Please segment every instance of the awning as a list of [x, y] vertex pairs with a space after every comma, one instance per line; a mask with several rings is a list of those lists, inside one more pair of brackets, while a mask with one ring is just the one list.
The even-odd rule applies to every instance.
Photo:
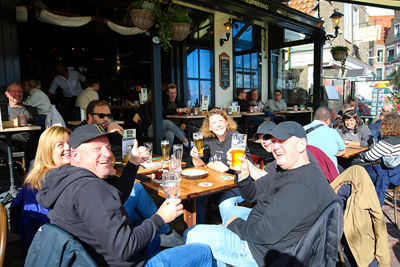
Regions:
[[364, 5], [392, 9], [396, 9], [400, 10], [400, 0], [335, 0], [335, 2], [340, 2], [358, 4]]

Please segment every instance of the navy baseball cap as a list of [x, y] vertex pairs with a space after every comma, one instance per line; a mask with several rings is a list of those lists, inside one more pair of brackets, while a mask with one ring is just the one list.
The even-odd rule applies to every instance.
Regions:
[[105, 130], [101, 125], [97, 124], [88, 124], [77, 127], [73, 130], [69, 138], [69, 143], [70, 147], [75, 148], [76, 148], [83, 143], [84, 143], [92, 139], [103, 136], [108, 136], [116, 134], [113, 132], [108, 133]]
[[264, 121], [263, 123], [259, 125], [256, 132], [253, 136], [254, 141], [258, 140], [259, 136], [259, 134], [263, 134], [263, 135], [268, 132], [272, 130], [277, 126], [274, 122], [270, 121]]
[[292, 121], [286, 121], [279, 124], [278, 124], [276, 128], [265, 133], [263, 137], [264, 140], [270, 139], [272, 136], [281, 140], [285, 140], [293, 136], [295, 136], [299, 138], [306, 138], [306, 133], [304, 129], [299, 123]]

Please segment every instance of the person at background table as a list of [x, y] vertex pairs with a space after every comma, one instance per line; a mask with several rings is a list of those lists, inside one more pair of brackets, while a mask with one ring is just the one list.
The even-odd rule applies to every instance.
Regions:
[[267, 107], [269, 110], [276, 111], [280, 111], [287, 110], [287, 106], [286, 102], [282, 99], [282, 91], [280, 90], [276, 90], [274, 93], [274, 99], [269, 99], [267, 103]]
[[20, 236], [20, 246], [23, 258], [25, 259], [27, 252], [35, 234], [41, 225], [50, 222], [47, 216], [49, 209], [43, 208], [36, 200], [36, 194], [41, 187], [48, 171], [57, 167], [70, 164], [70, 155], [68, 141], [71, 131], [67, 128], [59, 126], [52, 126], [44, 131], [40, 136], [33, 166], [26, 178], [21, 189], [16, 197], [12, 202], [10, 208], [10, 226], [12, 231]]
[[381, 206], [383, 205], [385, 198], [385, 193], [390, 184], [396, 186], [400, 185], [400, 115], [395, 113], [389, 113], [383, 118], [381, 126], [381, 132], [384, 138], [378, 142], [373, 148], [366, 152], [361, 154], [364, 160], [369, 161], [375, 161], [381, 159], [381, 163], [378, 165], [365, 167], [372, 180], [374, 183]]
[[342, 156], [345, 152], [345, 145], [342, 138], [336, 130], [329, 127], [331, 123], [331, 112], [328, 107], [322, 106], [317, 109], [314, 114], [314, 118], [313, 122], [309, 124], [304, 126], [304, 128], [306, 131], [308, 144], [316, 147], [322, 150], [332, 161], [338, 170], [337, 156]]
[[274, 117], [273, 113], [269, 110], [265, 109], [264, 111], [265, 106], [263, 102], [262, 101], [258, 99], [258, 91], [257, 89], [253, 89], [250, 93], [250, 97], [249, 106], [260, 112], [264, 112], [265, 113], [265, 117], [269, 118], [270, 121], [274, 121]]
[[[132, 120], [137, 124], [141, 131], [145, 131], [150, 138], [154, 137], [153, 136], [153, 120], [152, 116], [153, 112], [152, 97], [152, 91], [148, 89], [148, 99], [146, 103], [140, 106], [140, 107], [134, 115]], [[169, 147], [171, 151], [174, 143], [175, 135], [183, 143], [185, 147], [189, 147], [189, 142], [187, 137], [185, 136], [185, 132], [171, 121], [172, 120], [166, 119], [162, 119], [163, 131], [163, 137], [169, 140]]]
[[[182, 109], [183, 112], [187, 114], [190, 113], [190, 108], [184, 108], [183, 102], [177, 100], [177, 87], [175, 84], [171, 83], [167, 85], [166, 94], [168, 98], [163, 98], [163, 115], [164, 119], [168, 115], [178, 114], [178, 109]], [[178, 119], [168, 119], [173, 122], [183, 130], [185, 130], [187, 126], [186, 124], [182, 122]]]
[[339, 125], [336, 129], [344, 141], [346, 145], [355, 146], [360, 146], [367, 147], [372, 144], [372, 136], [371, 132], [368, 127], [364, 124], [362, 120], [355, 110], [349, 110], [345, 112], [342, 117], [342, 120]]
[[[240, 107], [240, 112], [249, 112], [250, 106], [251, 106], [250, 102], [246, 101], [246, 92], [244, 88], [238, 88], [236, 92], [237, 92], [237, 98], [235, 99]], [[258, 116], [252, 116], [241, 118], [238, 120], [240, 125], [245, 125], [245, 124], [254, 126], [258, 126], [265, 120], [264, 116], [260, 115]], [[257, 99], [258, 97], [258, 92], [257, 94]]]
[[56, 70], [57, 74], [53, 80], [51, 84], [49, 89], [48, 94], [50, 98], [56, 94], [57, 87], [63, 89], [63, 97], [59, 103], [60, 107], [60, 111], [65, 121], [73, 120], [73, 112], [71, 112], [75, 106], [75, 102], [76, 98], [82, 90], [81, 83], [87, 88], [86, 78], [79, 72], [72, 69], [68, 71], [67, 67], [61, 62], [56, 65]]
[[82, 121], [78, 126], [89, 124], [99, 124], [108, 132], [118, 132], [123, 135], [123, 128], [117, 123], [112, 121], [112, 117], [111, 110], [107, 101], [103, 100], [93, 100], [87, 105], [86, 110], [86, 114], [87, 120]]
[[51, 103], [48, 97], [41, 89], [41, 82], [33, 77], [25, 77], [22, 82], [22, 87], [24, 91], [27, 95], [23, 102], [24, 105], [28, 105], [34, 107], [37, 111], [36, 120], [36, 124], [42, 127], [44, 127], [46, 117], [49, 113], [51, 108]]
[[[256, 203], [252, 209], [242, 207], [232, 208], [223, 219], [223, 225], [196, 225], [186, 233], [186, 244], [201, 243], [209, 245], [216, 261], [236, 266], [268, 266], [290, 247], [297, 243], [304, 236], [328, 205], [337, 198], [317, 163], [312, 161], [308, 158], [306, 133], [302, 126], [296, 122], [288, 121], [279, 124], [274, 130], [267, 132], [266, 139], [271, 139], [271, 148], [275, 161], [268, 164], [266, 168], [269, 172], [255, 180], [251, 179], [253, 170], [249, 168], [247, 156], [243, 157], [243, 162], [235, 180], [242, 195], [249, 203]], [[228, 162], [232, 159], [228, 153]]]
[[79, 107], [81, 109], [86, 110], [87, 107], [90, 102], [95, 100], [99, 100], [99, 97], [98, 92], [100, 89], [100, 84], [98, 79], [93, 77], [94, 78], [90, 77], [87, 79], [87, 83], [89, 87], [84, 90], [80, 92], [76, 99], [75, 103], [75, 107]]
[[350, 96], [349, 95], [346, 99], [346, 103], [342, 106], [342, 109], [336, 114], [340, 117], [348, 110], [356, 110], [357, 106], [356, 101]]
[[99, 266], [143, 266], [146, 259], [148, 266], [173, 266], [174, 261], [177, 266], [211, 266], [211, 256], [209, 248], [201, 245], [183, 246], [165, 250], [149, 259], [144, 258], [146, 247], [153, 239], [162, 225], [170, 222], [183, 213], [183, 207], [179, 199], [169, 202], [165, 201], [154, 215], [139, 225], [135, 226], [130, 223], [123, 204], [131, 192], [140, 162], [145, 162], [149, 156], [146, 148], [137, 146], [136, 140], [131, 152], [131, 157], [124, 169], [121, 178], [112, 186], [103, 180], [111, 173], [111, 154], [108, 136], [113, 134], [105, 131], [101, 126], [89, 124], [78, 127], [71, 134], [69, 140], [71, 159], [71, 165], [59, 167], [48, 173], [36, 197], [41, 206], [52, 209], [47, 213], [51, 223], [60, 227], [77, 238]]
[[[23, 96], [23, 91], [21, 85], [17, 83], [12, 83], [7, 86], [5, 93], [8, 99], [8, 120], [13, 120], [18, 118], [18, 114], [25, 114], [27, 117], [27, 121], [30, 125], [35, 123], [36, 110], [33, 107], [22, 104]], [[11, 135], [11, 145], [13, 151], [20, 150], [24, 150], [31, 145], [32, 135], [28, 132], [20, 132]], [[0, 135], [0, 150], [7, 153], [7, 141], [5, 137]], [[7, 118], [2, 118], [2, 120], [7, 120]]]

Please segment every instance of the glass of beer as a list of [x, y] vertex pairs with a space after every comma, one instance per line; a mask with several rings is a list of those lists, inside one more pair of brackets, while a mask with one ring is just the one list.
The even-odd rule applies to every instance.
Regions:
[[161, 144], [162, 160], [166, 161], [169, 160], [169, 140], [163, 140], [162, 139]]
[[144, 145], [148, 151], [149, 155], [149, 159], [145, 162], [149, 163], [152, 163], [152, 159], [153, 143], [151, 142], [145, 142]]
[[177, 174], [174, 172], [165, 172], [163, 176], [163, 181], [162, 185], [164, 189], [165, 195], [166, 200], [169, 202], [174, 201], [172, 200], [178, 199], [179, 195], [179, 183], [177, 178]]
[[203, 156], [204, 151], [203, 146], [203, 136], [201, 132], [196, 132], [194, 133], [193, 134], [193, 139], [196, 147], [198, 151], [199, 156]]
[[242, 161], [238, 158], [244, 156], [247, 143], [247, 134], [233, 133], [232, 137], [231, 146], [232, 162], [231, 169], [236, 170], [240, 170], [241, 165]]

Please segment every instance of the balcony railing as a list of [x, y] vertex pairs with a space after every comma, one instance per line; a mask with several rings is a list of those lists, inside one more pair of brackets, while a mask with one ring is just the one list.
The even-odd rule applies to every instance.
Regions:
[[368, 63], [371, 65], [373, 65], [373, 59], [371, 57], [369, 60], [368, 58]]
[[394, 55], [390, 55], [392, 56], [388, 56], [387, 60], [388, 58], [388, 61], [393, 61], [394, 59]]
[[399, 32], [395, 34], [395, 39], [400, 39], [400, 33]]

